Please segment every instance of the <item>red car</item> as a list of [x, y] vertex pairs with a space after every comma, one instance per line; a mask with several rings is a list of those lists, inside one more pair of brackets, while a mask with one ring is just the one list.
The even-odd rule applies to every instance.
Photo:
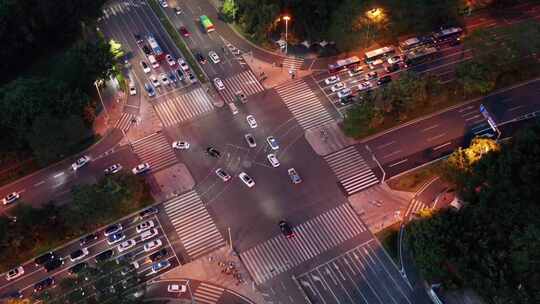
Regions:
[[182, 25], [179, 29], [179, 33], [180, 32], [182, 36], [187, 37], [191, 36], [190, 35], [189, 31], [183, 26]]

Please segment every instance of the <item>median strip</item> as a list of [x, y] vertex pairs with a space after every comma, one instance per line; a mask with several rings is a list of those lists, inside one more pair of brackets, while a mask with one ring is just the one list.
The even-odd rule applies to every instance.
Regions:
[[175, 44], [180, 50], [188, 64], [193, 70], [201, 83], [206, 83], [207, 81], [206, 77], [202, 70], [195, 59], [193, 55], [168, 18], [162, 10], [159, 4], [156, 0], [149, 0], [148, 2], [150, 6], [171, 38]]

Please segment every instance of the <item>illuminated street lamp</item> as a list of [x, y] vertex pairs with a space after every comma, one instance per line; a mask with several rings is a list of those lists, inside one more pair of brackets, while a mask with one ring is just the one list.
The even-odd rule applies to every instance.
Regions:
[[291, 19], [290, 16], [289, 16], [286, 15], [282, 17], [285, 22], [285, 54], [287, 54], [288, 46], [287, 35], [288, 37], [288, 21]]

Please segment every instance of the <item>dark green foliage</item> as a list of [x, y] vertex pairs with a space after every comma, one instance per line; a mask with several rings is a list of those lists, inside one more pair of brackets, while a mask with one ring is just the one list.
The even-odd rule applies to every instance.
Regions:
[[46, 249], [95, 229], [125, 215], [140, 209], [151, 202], [144, 180], [131, 174], [118, 174], [101, 179], [97, 184], [76, 186], [72, 189], [73, 201], [61, 207], [57, 207], [52, 203], [47, 204], [42, 208], [37, 209], [25, 204], [18, 204], [10, 214], [17, 216], [17, 221], [13, 222], [5, 217], [0, 217], [0, 268], [4, 270], [32, 257], [42, 252]]
[[464, 161], [460, 163], [467, 163], [459, 177], [458, 190], [467, 205], [459, 212], [445, 211], [432, 217], [413, 222], [409, 227], [408, 241], [413, 249], [415, 258], [422, 272], [428, 280], [441, 281], [446, 287], [472, 287], [490, 303], [540, 303], [540, 209], [538, 205], [540, 194], [540, 122], [529, 129], [525, 129], [499, 151], [486, 154], [475, 163]]
[[3, 48], [0, 48], [0, 70], [5, 72], [0, 74], [0, 82], [4, 82], [17, 76], [21, 70], [31, 65], [44, 51], [48, 52], [62, 48], [73, 41], [79, 36], [83, 23], [92, 23], [101, 13], [101, 7], [105, 1], [101, 0], [57, 0], [53, 1], [35, 0], [5, 0], [0, 2], [0, 44]]

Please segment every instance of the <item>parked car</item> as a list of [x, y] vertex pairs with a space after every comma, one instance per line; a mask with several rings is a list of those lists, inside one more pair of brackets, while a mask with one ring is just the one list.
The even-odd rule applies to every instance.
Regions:
[[144, 218], [148, 217], [155, 214], [159, 213], [159, 209], [156, 207], [149, 207], [139, 212], [139, 217]]
[[80, 239], [79, 242], [80, 246], [85, 246], [92, 243], [99, 238], [98, 234], [94, 233], [92, 233]]
[[48, 277], [44, 279], [35, 284], [33, 289], [34, 293], [40, 292], [44, 290], [54, 286], [55, 285], [55, 281], [54, 278], [50, 277]]
[[104, 232], [104, 236], [108, 237], [108, 236], [116, 233], [121, 231], [123, 228], [121, 224], [120, 223], [116, 223], [116, 224], [109, 225], [109, 226], [105, 228]]
[[124, 251], [128, 250], [136, 245], [136, 241], [132, 239], [130, 239], [125, 241], [124, 241], [117, 246], [117, 249], [119, 253], [124, 252]]
[[167, 268], [171, 266], [170, 262], [168, 260], [165, 260], [152, 264], [151, 269], [151, 273], [156, 273]]
[[329, 77], [324, 80], [325, 84], [330, 85], [340, 81], [340, 80], [339, 76], [334, 75]]
[[141, 233], [150, 229], [154, 227], [154, 223], [152, 220], [148, 220], [146, 221], [141, 223], [136, 226], [136, 231], [137, 233]]
[[331, 87], [331, 91], [333, 92], [336, 92], [341, 90], [345, 88], [345, 84], [343, 82], [339, 82], [335, 84]]
[[70, 254], [70, 258], [71, 262], [75, 262], [82, 259], [90, 254], [88, 248], [84, 247], [76, 250]]
[[108, 250], [102, 252], [95, 256], [95, 259], [97, 263], [102, 262], [104, 262], [108, 260], [114, 255], [114, 251], [112, 249], [108, 249]]
[[166, 248], [163, 248], [153, 253], [149, 256], [149, 259], [153, 262], [155, 262], [160, 260], [167, 256], [168, 252]]
[[173, 67], [177, 64], [175, 59], [171, 56], [173, 55], [167, 54], [165, 57], [167, 62], [169, 65], [169, 66]]

